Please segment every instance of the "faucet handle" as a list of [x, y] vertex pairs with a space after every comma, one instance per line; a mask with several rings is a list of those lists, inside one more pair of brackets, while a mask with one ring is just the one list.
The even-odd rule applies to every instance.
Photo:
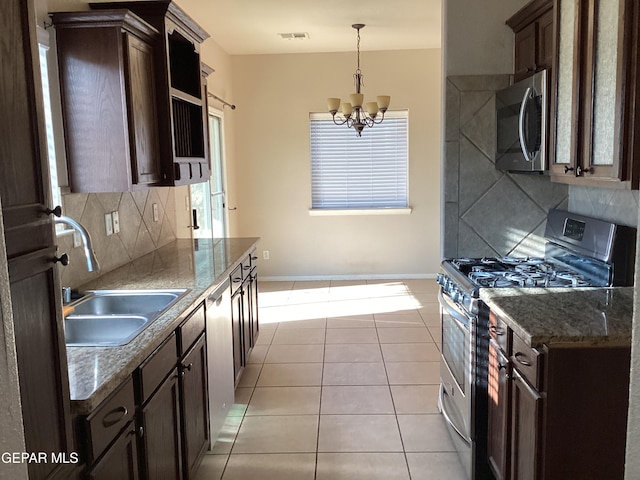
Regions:
[[52, 214], [57, 217], [61, 217], [62, 213], [62, 209], [60, 205], [57, 206], [53, 208], [55, 209], [46, 209], [45, 211], [47, 215], [51, 215]]

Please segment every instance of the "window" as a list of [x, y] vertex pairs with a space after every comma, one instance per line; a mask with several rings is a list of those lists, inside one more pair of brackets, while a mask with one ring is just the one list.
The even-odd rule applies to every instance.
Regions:
[[357, 137], [355, 130], [344, 125], [339, 126], [334, 124], [329, 113], [310, 113], [311, 180], [312, 188], [312, 210], [363, 210], [408, 209], [408, 111], [386, 111], [384, 122], [364, 130], [361, 137]]

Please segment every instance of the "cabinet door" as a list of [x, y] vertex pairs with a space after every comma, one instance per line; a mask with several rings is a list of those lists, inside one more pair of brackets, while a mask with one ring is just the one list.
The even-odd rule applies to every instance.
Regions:
[[637, 52], [638, 38], [637, 0], [612, 0], [606, 3], [594, 0], [560, 1], [560, 29], [558, 45], [555, 150], [551, 169], [554, 181], [571, 184], [629, 188], [638, 188], [638, 162], [633, 158], [637, 142], [637, 94], [638, 56]]
[[512, 369], [512, 393], [511, 460], [511, 480], [534, 480], [539, 478], [539, 470], [541, 462], [539, 445], [540, 433], [540, 423], [542, 411], [542, 396], [528, 384], [517, 370]]
[[134, 424], [132, 421], [125, 430], [99, 461], [98, 461], [87, 475], [87, 478], [91, 480], [135, 480], [139, 479], [138, 462], [138, 455], [136, 443], [136, 433]]
[[183, 444], [185, 468], [185, 479], [192, 479], [209, 445], [208, 385], [207, 380], [207, 354], [206, 335], [202, 334], [200, 338], [181, 362], [181, 386], [183, 437]]
[[243, 307], [241, 290], [237, 290], [231, 300], [231, 317], [233, 337], [234, 376], [236, 385], [237, 385], [241, 375], [244, 364], [243, 321], [242, 323]]
[[254, 267], [251, 271], [248, 295], [248, 299], [250, 303], [250, 312], [251, 332], [252, 346], [255, 346], [259, 335], [259, 320], [258, 297], [258, 281], [257, 268]]
[[534, 22], [515, 34], [515, 71], [514, 80], [518, 81], [531, 75], [537, 70], [536, 59], [536, 23]]
[[233, 346], [233, 336], [231, 318], [231, 301], [230, 290], [227, 286], [222, 293], [218, 291], [207, 299], [206, 313], [207, 325], [207, 347], [209, 384], [211, 387], [209, 393], [210, 433], [212, 440], [215, 440], [222, 429], [227, 416], [234, 402], [234, 369]]
[[183, 478], [181, 455], [180, 408], [180, 400], [177, 368], [172, 373], [142, 409], [141, 414], [143, 455], [143, 475], [146, 480], [179, 480]]
[[129, 107], [128, 112], [130, 126], [129, 131], [132, 154], [132, 183], [142, 185], [155, 183], [162, 180], [159, 151], [157, 103], [154, 66], [154, 52], [150, 45], [130, 35], [126, 35], [126, 49], [128, 64], [127, 80], [129, 89], [128, 94]]
[[242, 318], [242, 324], [244, 347], [244, 354], [245, 364], [249, 357], [253, 344], [252, 336], [251, 313], [250, 290], [249, 286], [250, 282], [250, 277], [248, 274], [243, 283], [242, 294], [242, 309], [243, 313]]
[[[50, 203], [49, 180], [45, 142], [43, 105], [39, 73], [33, 2], [11, 0], [3, 4], [0, 34], [0, 61], [2, 65], [0, 91], [2, 140], [0, 144], [0, 194], [10, 287], [19, 382], [26, 451], [68, 453], [73, 451], [69, 388], [59, 280], [53, 259], [56, 255], [53, 223], [45, 212]], [[73, 466], [43, 462], [28, 464], [29, 479], [49, 478]]]
[[510, 367], [509, 361], [493, 339], [489, 346], [489, 362], [488, 385], [489, 406], [488, 411], [488, 459], [496, 480], [507, 480], [509, 471], [509, 444], [510, 408], [509, 371]]
[[538, 69], [548, 68], [552, 67], [554, 51], [554, 14], [553, 9], [551, 9], [537, 20], [536, 57], [536, 62]]

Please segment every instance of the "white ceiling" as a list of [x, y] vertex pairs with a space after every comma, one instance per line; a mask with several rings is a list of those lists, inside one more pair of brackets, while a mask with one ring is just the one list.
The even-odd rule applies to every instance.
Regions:
[[[356, 31], [350, 26], [355, 23], [363, 23], [367, 26], [361, 30], [361, 50], [385, 50], [441, 48], [441, 0], [204, 0], [177, 0], [178, 4], [209, 33], [215, 42], [232, 55], [354, 51], [356, 46]], [[282, 40], [278, 33], [308, 33], [310, 39], [300, 40]]]

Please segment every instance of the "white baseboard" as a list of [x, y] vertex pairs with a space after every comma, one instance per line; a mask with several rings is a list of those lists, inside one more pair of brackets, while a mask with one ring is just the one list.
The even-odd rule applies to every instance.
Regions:
[[403, 280], [426, 279], [436, 279], [436, 273], [430, 273], [426, 274], [373, 274], [351, 275], [320, 275], [298, 276], [269, 276], [259, 275], [259, 281], [314, 281], [331, 280], [346, 281], [369, 280]]

